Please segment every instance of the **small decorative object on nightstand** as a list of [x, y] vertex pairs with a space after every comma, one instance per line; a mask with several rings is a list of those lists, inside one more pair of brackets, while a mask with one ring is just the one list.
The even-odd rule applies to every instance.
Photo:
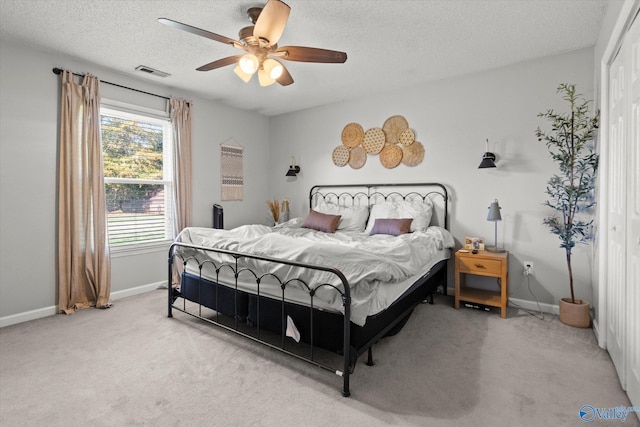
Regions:
[[[457, 251], [455, 255], [455, 308], [458, 309], [461, 301], [480, 304], [488, 306], [499, 307], [501, 310], [501, 317], [506, 319], [506, 314], [508, 290], [508, 252], [497, 253], [485, 251], [480, 251], [476, 254], [468, 252]], [[498, 283], [500, 287], [500, 291], [493, 291], [468, 287], [466, 285], [466, 274], [494, 277], [498, 278]]]

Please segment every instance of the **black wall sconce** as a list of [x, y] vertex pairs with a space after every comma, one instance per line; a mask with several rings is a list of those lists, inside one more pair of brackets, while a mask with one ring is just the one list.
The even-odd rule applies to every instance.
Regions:
[[490, 152], [489, 153], [488, 142], [488, 138], [486, 141], [486, 150], [484, 154], [483, 155], [482, 160], [478, 168], [494, 168], [496, 167], [495, 163], [496, 157], [494, 153]]
[[291, 158], [291, 163], [289, 168], [285, 176], [291, 176], [295, 177], [300, 171], [301, 170], [299, 166], [297, 165], [295, 165], [295, 158], [293, 155]]

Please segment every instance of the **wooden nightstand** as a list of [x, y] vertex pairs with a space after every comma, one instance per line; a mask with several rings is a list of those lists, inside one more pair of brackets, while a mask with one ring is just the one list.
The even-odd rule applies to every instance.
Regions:
[[[466, 253], [457, 251], [455, 255], [455, 308], [458, 309], [460, 305], [460, 301], [463, 301], [497, 307], [501, 307], [501, 317], [506, 319], [506, 314], [508, 290], [508, 252], [498, 253], [483, 251], [479, 251], [476, 255], [471, 252]], [[498, 278], [500, 291], [492, 291], [466, 287], [466, 274], [486, 276]]]

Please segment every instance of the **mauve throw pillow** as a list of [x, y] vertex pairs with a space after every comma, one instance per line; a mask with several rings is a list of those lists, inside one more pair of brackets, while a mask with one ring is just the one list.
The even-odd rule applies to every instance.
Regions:
[[311, 209], [304, 222], [302, 226], [304, 228], [308, 228], [329, 233], [333, 233], [336, 229], [341, 217], [340, 215], [336, 215], [324, 214]]
[[413, 218], [381, 219], [376, 219], [373, 227], [370, 233], [371, 235], [378, 234], [385, 234], [397, 236], [403, 234], [408, 233], [410, 229]]

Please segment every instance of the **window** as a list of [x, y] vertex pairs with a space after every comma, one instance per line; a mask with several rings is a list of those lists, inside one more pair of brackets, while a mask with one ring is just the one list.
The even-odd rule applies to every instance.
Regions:
[[172, 133], [169, 119], [103, 107], [101, 109], [101, 131], [109, 240], [109, 244], [115, 247], [120, 246], [164, 241], [173, 239], [171, 216], [172, 212], [172, 169], [171, 155]]

